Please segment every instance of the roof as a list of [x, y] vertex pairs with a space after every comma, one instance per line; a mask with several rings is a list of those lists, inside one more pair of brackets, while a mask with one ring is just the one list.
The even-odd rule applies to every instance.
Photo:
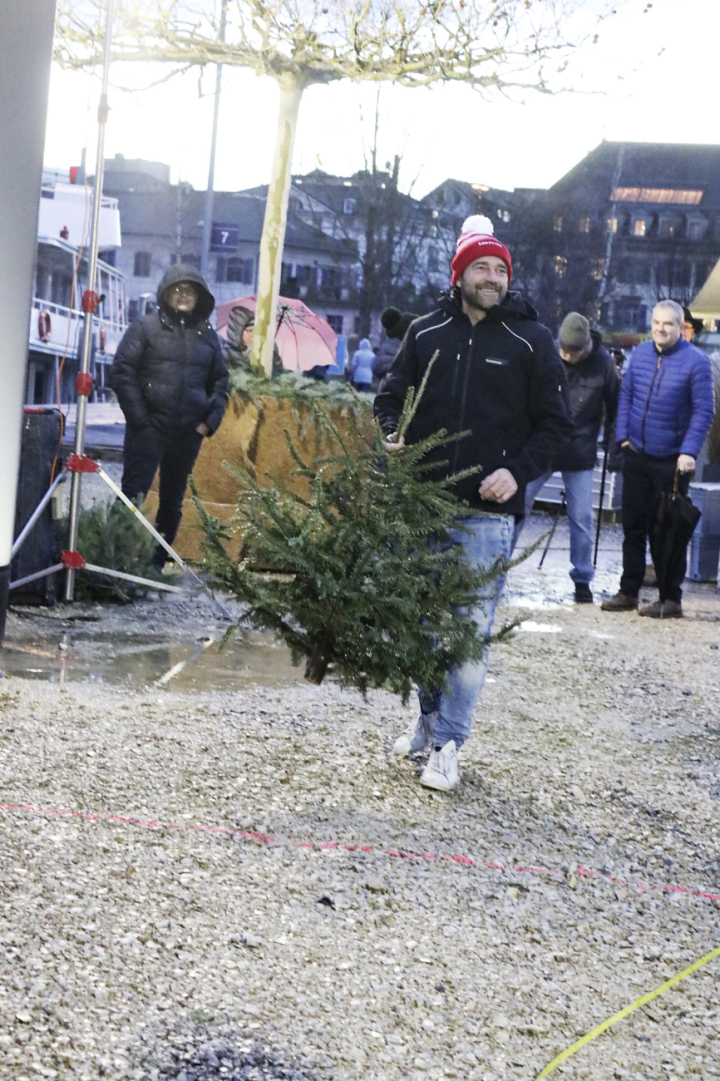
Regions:
[[[205, 193], [183, 187], [180, 199], [177, 186], [163, 191], [121, 191], [117, 193], [124, 236], [139, 235], [159, 237], [174, 241], [178, 227], [178, 212], [184, 241], [201, 241]], [[262, 233], [265, 210], [265, 198], [240, 192], [215, 192], [213, 207], [213, 221], [238, 228], [238, 241], [259, 244]], [[345, 239], [335, 239], [288, 213], [284, 248], [326, 253], [339, 258], [354, 258], [356, 254], [355, 244]]]
[[[599, 181], [608, 187], [615, 185], [622, 188], [636, 188], [650, 190], [666, 189], [692, 191], [702, 191], [703, 195], [698, 205], [702, 208], [720, 206], [720, 144], [697, 144], [622, 142], [603, 141], [549, 189], [551, 193], [562, 194], [564, 190], [575, 187], [583, 181]], [[647, 198], [636, 201], [651, 202], [662, 200]], [[616, 169], [620, 158], [620, 169], [616, 179]]]

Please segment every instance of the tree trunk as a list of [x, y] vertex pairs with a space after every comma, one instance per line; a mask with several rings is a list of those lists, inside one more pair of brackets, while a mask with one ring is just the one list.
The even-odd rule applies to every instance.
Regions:
[[268, 191], [260, 249], [255, 326], [251, 357], [253, 367], [264, 371], [267, 377], [271, 375], [277, 311], [291, 174], [292, 156], [299, 108], [304, 86], [294, 75], [279, 77], [280, 95], [278, 125], [271, 179]]
[[320, 647], [316, 646], [307, 662], [304, 677], [309, 682], [318, 685], [322, 683], [330, 660]]

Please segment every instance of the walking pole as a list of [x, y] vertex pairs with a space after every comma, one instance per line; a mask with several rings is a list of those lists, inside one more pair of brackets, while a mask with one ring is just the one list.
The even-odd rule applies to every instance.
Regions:
[[540, 562], [538, 566], [538, 570], [542, 569], [545, 558], [550, 547], [559, 518], [565, 505], [566, 497], [566, 493], [564, 489], [561, 492], [561, 502], [556, 514], [543, 551]]
[[602, 520], [603, 503], [604, 497], [606, 478], [609, 447], [609, 440], [606, 438], [604, 446], [601, 479], [598, 514], [593, 562], [593, 567], [597, 567], [597, 560]]
[[[93, 321], [99, 298], [96, 286], [99, 239], [99, 227], [103, 185], [105, 129], [109, 110], [107, 93], [108, 89], [114, 6], [114, 0], [107, 0], [101, 95], [98, 110], [98, 137], [93, 195], [93, 208], [88, 266], [88, 284], [82, 298], [82, 308], [85, 315], [81, 359], [76, 380], [77, 410], [74, 455], [81, 459], [84, 455], [85, 431], [87, 416], [87, 401], [92, 389], [92, 377], [90, 373]], [[78, 471], [72, 474], [69, 514], [69, 528], [68, 551], [74, 554], [77, 550], [82, 472]], [[65, 585], [65, 600], [70, 603], [74, 600], [75, 568], [68, 564]]]

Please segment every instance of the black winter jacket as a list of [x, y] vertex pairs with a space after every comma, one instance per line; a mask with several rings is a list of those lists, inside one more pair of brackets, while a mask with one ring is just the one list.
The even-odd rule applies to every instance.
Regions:
[[[214, 299], [201, 275], [192, 267], [177, 265], [166, 270], [158, 289], [158, 312], [145, 316], [131, 325], [120, 342], [113, 363], [111, 382], [129, 427], [139, 428], [152, 425], [164, 433], [176, 435], [192, 431], [204, 421], [211, 434], [219, 427], [227, 401], [228, 373], [219, 339], [207, 320], [214, 307]], [[170, 309], [165, 300], [166, 290], [181, 281], [191, 281], [199, 287], [200, 296], [194, 311], [185, 315]]]
[[372, 366], [374, 376], [379, 380], [383, 378], [390, 369], [395, 358], [399, 350], [400, 344], [397, 340], [384, 335], [374, 359]]
[[[436, 477], [447, 476], [469, 467], [477, 467], [477, 473], [456, 483], [453, 490], [476, 509], [522, 516], [525, 485], [546, 471], [572, 430], [567, 389], [563, 367], [548, 329], [538, 323], [535, 311], [518, 293], [510, 293], [474, 327], [462, 310], [457, 290], [441, 297], [439, 309], [412, 322], [397, 357], [375, 400], [374, 411], [386, 435], [396, 431], [408, 387], [418, 388], [435, 350], [439, 351], [420, 405], [405, 438], [410, 444], [444, 428], [449, 434], [469, 430], [471, 434], [457, 443], [430, 453], [429, 460], [437, 460]], [[481, 500], [478, 491], [481, 480], [499, 468], [508, 468], [518, 483], [518, 492], [504, 504]]]
[[598, 435], [605, 411], [606, 427], [611, 426], [615, 419], [621, 382], [614, 360], [602, 343], [601, 335], [592, 330], [592, 347], [588, 356], [575, 363], [563, 362], [568, 384], [573, 422], [573, 434], [553, 462], [553, 470], [581, 471], [593, 469], [596, 464]]

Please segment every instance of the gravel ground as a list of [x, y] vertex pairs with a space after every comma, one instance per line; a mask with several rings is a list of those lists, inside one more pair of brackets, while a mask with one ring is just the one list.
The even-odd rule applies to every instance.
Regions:
[[[331, 683], [308, 687], [276, 663], [271, 686], [249, 680], [224, 689], [132, 682], [58, 682], [10, 676], [0, 686], [0, 1019], [0, 1077], [5, 1081], [54, 1078], [204, 1081], [209, 1078], [335, 1081], [457, 1078], [529, 1081], [559, 1050], [720, 943], [720, 902], [701, 893], [720, 895], [720, 726], [717, 701], [720, 600], [713, 586], [688, 591], [685, 621], [658, 622], [568, 604], [568, 579], [513, 571], [509, 603], [528, 608], [526, 630], [492, 651], [489, 679], [461, 762], [462, 784], [450, 797], [424, 791], [417, 783], [421, 762], [391, 760], [387, 751], [414, 711], [382, 691], [362, 698]], [[556, 1071], [557, 1077], [646, 1080], [720, 1077], [719, 959], [591, 1043]], [[185, 596], [119, 609], [87, 607], [9, 619], [8, 640], [22, 651], [58, 648], [81, 654], [80, 633], [110, 640], [168, 634], [187, 651], [197, 638], [223, 631], [206, 601]], [[617, 544], [599, 577], [613, 587]]]

